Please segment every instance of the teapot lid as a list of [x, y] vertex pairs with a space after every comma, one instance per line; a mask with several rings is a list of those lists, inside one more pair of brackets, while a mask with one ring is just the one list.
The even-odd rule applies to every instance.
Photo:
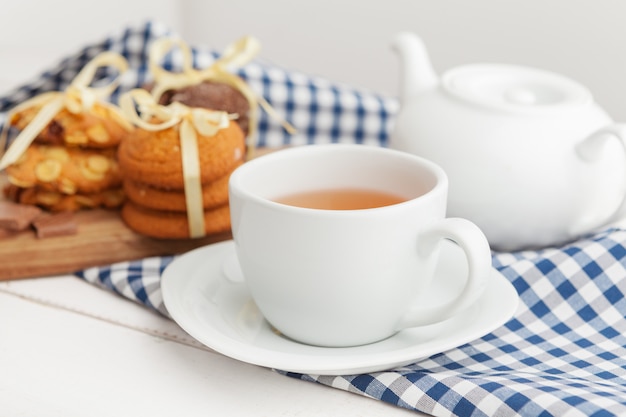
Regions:
[[591, 103], [592, 97], [588, 89], [576, 82], [562, 75], [529, 67], [501, 64], [475, 64], [453, 68], [442, 75], [442, 86], [446, 92], [456, 97], [473, 103], [515, 112], [562, 110]]

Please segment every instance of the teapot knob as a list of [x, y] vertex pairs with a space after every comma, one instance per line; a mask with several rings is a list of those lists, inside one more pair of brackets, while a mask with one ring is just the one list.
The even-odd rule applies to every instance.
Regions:
[[532, 91], [528, 89], [518, 88], [514, 88], [505, 92], [504, 96], [509, 102], [517, 104], [532, 105], [538, 102], [537, 95]]

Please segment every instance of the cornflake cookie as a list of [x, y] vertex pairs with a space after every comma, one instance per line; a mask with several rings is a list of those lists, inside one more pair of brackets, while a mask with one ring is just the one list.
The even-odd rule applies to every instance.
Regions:
[[122, 181], [118, 163], [115, 158], [115, 149], [98, 151], [58, 146], [31, 145], [16, 163], [6, 168], [9, 183], [21, 188], [37, 188], [42, 190], [53, 191], [68, 195], [94, 193], [113, 188], [120, 188]]
[[[153, 131], [137, 129], [120, 144], [118, 152], [118, 160], [125, 179], [162, 189], [171, 190], [184, 190], [184, 184], [179, 133], [179, 124], [165, 130]], [[228, 127], [221, 129], [213, 136], [208, 137], [198, 134], [197, 138], [201, 181], [202, 185], [210, 183], [226, 175], [242, 162], [245, 148], [243, 132], [237, 123], [229, 123]]]
[[[116, 112], [96, 102], [89, 112], [75, 114], [70, 112], [66, 109], [62, 109], [44, 129], [36, 136], [35, 143], [54, 145], [78, 146], [88, 148], [109, 148], [118, 146], [127, 133], [132, 130], [129, 124], [120, 118]], [[12, 125], [22, 130], [29, 124], [41, 109], [41, 107], [31, 107], [14, 115], [11, 121]]]
[[[190, 237], [189, 232], [187, 214], [183, 212], [177, 212], [151, 209], [140, 206], [128, 200], [122, 208], [121, 215], [123, 220], [129, 227], [137, 232], [150, 237], [165, 239], [182, 239]], [[223, 205], [218, 207], [204, 211], [204, 215], [205, 231], [207, 235], [230, 231], [230, 211], [228, 205]]]
[[117, 209], [124, 203], [125, 196], [122, 188], [113, 188], [94, 193], [78, 193], [70, 195], [64, 194], [60, 192], [43, 189], [38, 187], [24, 188], [9, 184], [4, 188], [4, 193], [7, 198], [17, 203], [28, 205], [37, 206], [52, 212], [69, 211], [77, 211], [83, 209], [101, 208], [110, 209]]

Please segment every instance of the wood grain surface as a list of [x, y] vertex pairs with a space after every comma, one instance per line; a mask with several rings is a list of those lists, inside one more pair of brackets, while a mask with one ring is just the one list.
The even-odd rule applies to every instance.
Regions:
[[[88, 267], [106, 265], [117, 262], [140, 259], [151, 256], [161, 256], [179, 254], [203, 246], [232, 238], [230, 232], [196, 239], [164, 240], [152, 238], [138, 234], [127, 227], [121, 219], [119, 211], [98, 209], [77, 212], [75, 217], [78, 224], [78, 231], [77, 235], [45, 238], [37, 238], [34, 231], [30, 229], [8, 237], [0, 237], [0, 281], [26, 278], [43, 277], [72, 273]], [[255, 158], [275, 151], [278, 149], [256, 149]], [[6, 182], [5, 174], [0, 174], [0, 191]], [[4, 198], [0, 192], [0, 200]]]
[[38, 239], [33, 230], [27, 230], [15, 235], [0, 239], [0, 280], [51, 276], [71, 273], [87, 267], [111, 264], [115, 262], [139, 259], [150, 256], [178, 254], [212, 243], [230, 238], [230, 233], [226, 233], [197, 239], [165, 240], [155, 239], [140, 235], [129, 229], [120, 218], [119, 211], [103, 210], [89, 210], [75, 213], [79, 232], [75, 235]]

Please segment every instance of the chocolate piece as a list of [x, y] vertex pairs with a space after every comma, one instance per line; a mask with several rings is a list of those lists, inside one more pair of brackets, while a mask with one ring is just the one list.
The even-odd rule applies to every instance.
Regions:
[[33, 223], [38, 238], [44, 238], [62, 236], [73, 235], [77, 233], [78, 226], [75, 220], [73, 212], [62, 212], [54, 214], [39, 216]]
[[20, 231], [26, 229], [31, 224], [34, 219], [40, 215], [42, 211], [37, 207], [30, 205], [17, 204], [9, 201], [0, 201], [0, 228], [12, 231]]

